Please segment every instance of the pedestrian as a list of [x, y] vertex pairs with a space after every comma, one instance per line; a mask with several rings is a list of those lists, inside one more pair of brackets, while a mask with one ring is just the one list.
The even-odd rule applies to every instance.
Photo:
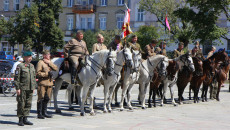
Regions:
[[72, 67], [70, 68], [71, 70], [71, 84], [72, 84], [76, 85], [77, 83], [76, 76], [77, 70], [79, 63], [80, 63], [84, 64], [85, 56], [88, 55], [89, 55], [88, 48], [87, 50], [86, 42], [82, 40], [84, 36], [82, 31], [78, 31], [76, 35], [76, 39], [71, 39], [64, 47], [64, 57], [72, 63]]
[[33, 64], [30, 63], [32, 59], [32, 52], [30, 51], [25, 51], [23, 54], [23, 56], [24, 62], [19, 64], [16, 68], [14, 79], [16, 89], [17, 97], [17, 116], [19, 117], [19, 121], [18, 125], [20, 126], [29, 125], [33, 125], [33, 123], [27, 120], [28, 117], [31, 109], [32, 102], [33, 92], [35, 88], [36, 84], [36, 78], [35, 69], [33, 65]]
[[98, 33], [97, 38], [98, 43], [93, 44], [92, 51], [93, 54], [94, 52], [106, 49], [108, 48], [103, 44], [104, 40], [104, 39], [103, 35], [99, 34]]
[[174, 50], [174, 58], [176, 58], [184, 54], [185, 54], [184, 49], [183, 51], [184, 45], [183, 41], [182, 43], [181, 41], [178, 45], [178, 48]]
[[107, 46], [108, 49], [112, 48], [113, 51], [120, 51], [123, 47], [122, 43], [121, 42], [121, 36], [117, 35], [116, 35], [114, 40]]
[[36, 67], [36, 71], [38, 80], [38, 86], [37, 93], [38, 97], [37, 102], [37, 117], [40, 119], [44, 119], [45, 117], [50, 118], [52, 118], [52, 115], [49, 115], [47, 112], [47, 105], [49, 101], [51, 98], [52, 89], [53, 85], [53, 78], [52, 80], [53, 72], [51, 71], [55, 71], [58, 69], [56, 65], [50, 60], [50, 53], [48, 50], [44, 50], [42, 53], [43, 55], [43, 59], [38, 62]]
[[145, 55], [144, 59], [149, 57], [154, 56], [158, 53], [156, 53], [156, 47], [157, 49], [156, 44], [159, 42], [155, 39], [152, 39], [151, 43], [145, 46], [145, 50], [146, 56]]
[[213, 55], [216, 49], [215, 45], [214, 47], [213, 45], [212, 48], [210, 52], [208, 54], [207, 59]]
[[17, 65], [23, 62], [23, 58], [22, 57], [18, 57], [17, 60], [17, 62], [15, 62], [11, 70], [11, 75], [14, 75], [15, 73], [15, 72]]

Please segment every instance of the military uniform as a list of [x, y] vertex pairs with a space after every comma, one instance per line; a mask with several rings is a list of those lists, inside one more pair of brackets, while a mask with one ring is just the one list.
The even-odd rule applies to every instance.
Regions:
[[184, 54], [185, 54], [183, 48], [182, 50], [176, 49], [174, 51], [174, 58], [176, 58]]
[[156, 53], [156, 48], [158, 47], [155, 47], [150, 44], [146, 45], [145, 47], [147, 58], [153, 56], [154, 56], [158, 53]]
[[[19, 124], [20, 126], [24, 126], [25, 125], [23, 124], [34, 125], [26, 119], [29, 115], [31, 109], [32, 103], [33, 92], [35, 88], [36, 84], [36, 78], [35, 69], [33, 65], [34, 64], [28, 63], [28, 64], [24, 62], [25, 63], [20, 63], [17, 67], [15, 72], [14, 81], [16, 89], [16, 90], [20, 90], [20, 95], [17, 95], [17, 103], [18, 101], [17, 108], [17, 115], [19, 118]], [[32, 55], [32, 52], [31, 53]], [[24, 121], [24, 124], [23, 123]]]
[[56, 71], [58, 69], [57, 66], [50, 61], [50, 63], [48, 64], [43, 61], [45, 60], [40, 60], [37, 64], [36, 70], [38, 79], [38, 91], [37, 108], [38, 118], [44, 119], [43, 115], [44, 116], [49, 118], [52, 117], [48, 115], [47, 112], [47, 104], [51, 98], [51, 94], [52, 90], [53, 82], [51, 71]]
[[107, 49], [107, 47], [102, 43], [95, 43], [92, 48], [92, 53], [94, 53], [94, 52]]
[[120, 42], [118, 46], [114, 41], [110, 43], [107, 48], [110, 49], [111, 47], [113, 51], [117, 51], [115, 50], [120, 51], [123, 47], [122, 42], [121, 44]]
[[135, 50], [137, 50], [142, 52], [140, 45], [141, 44], [135, 43], [131, 43], [130, 41], [127, 45], [128, 48]]
[[79, 64], [79, 58], [84, 59], [85, 57], [85, 55], [89, 55], [89, 54], [85, 41], [81, 40], [73, 39], [69, 41], [64, 47], [64, 55], [66, 59], [67, 57], [72, 64], [71, 73], [71, 84], [77, 84], [75, 78], [76, 78], [77, 68]]
[[210, 51], [207, 56], [207, 59], [213, 55], [215, 53], [212, 51]]

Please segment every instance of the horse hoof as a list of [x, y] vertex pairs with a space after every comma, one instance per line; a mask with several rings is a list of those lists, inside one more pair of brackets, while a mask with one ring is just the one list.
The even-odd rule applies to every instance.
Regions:
[[80, 113], [81, 116], [85, 116], [85, 113]]
[[142, 107], [143, 110], [147, 109], [145, 108], [147, 107]]
[[107, 113], [107, 110], [104, 110], [103, 113]]
[[124, 111], [123, 107], [121, 110], [120, 108], [120, 111]]
[[162, 107], [165, 105], [161, 104], [159, 105]]
[[113, 110], [108, 110], [109, 113], [113, 112], [111, 111]]
[[153, 106], [156, 107], [156, 105]]
[[174, 104], [174, 106], [178, 106], [178, 104]]
[[97, 115], [93, 112], [90, 112], [91, 117], [92, 116], [93, 116]]
[[129, 107], [129, 110], [133, 110], [133, 108], [131, 107]]
[[61, 110], [60, 109], [56, 109], [56, 113], [61, 113]]
[[74, 110], [74, 108], [73, 107], [69, 107], [69, 110]]
[[149, 108], [152, 108], [152, 105], [148, 105]]
[[119, 103], [115, 103], [115, 106], [118, 107], [119, 105]]

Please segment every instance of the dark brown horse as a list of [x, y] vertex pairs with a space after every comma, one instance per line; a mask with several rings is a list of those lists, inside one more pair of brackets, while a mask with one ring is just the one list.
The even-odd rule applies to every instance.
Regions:
[[[215, 70], [214, 66], [215, 64], [215, 59], [211, 60], [212, 59], [208, 59], [203, 61], [203, 66], [200, 60], [196, 61], [198, 59], [193, 58], [195, 67], [196, 67], [196, 71], [199, 72], [197, 71], [203, 72], [203, 74], [199, 73], [193, 73], [192, 81], [191, 81], [190, 85], [190, 89], [192, 89], [194, 93], [194, 103], [198, 103], [199, 101], [198, 96], [199, 90], [201, 85], [204, 81], [206, 79], [208, 80], [213, 74], [214, 76]], [[189, 93], [189, 99], [191, 99], [191, 90]], [[199, 71], [198, 69], [199, 67]]]
[[[228, 56], [224, 49], [223, 51], [220, 51], [213, 54], [209, 59], [211, 59], [213, 61], [215, 58], [215, 68], [216, 70], [219, 62], [223, 62], [228, 61]], [[214, 76], [213, 74], [213, 76], [211, 75], [208, 76], [207, 75], [203, 82], [203, 86], [202, 93], [201, 97], [203, 102], [208, 100], [207, 99], [208, 86], [210, 86], [213, 80]]]
[[[152, 98], [152, 102], [154, 105], [154, 107], [156, 107], [156, 103], [155, 99], [158, 89], [159, 85], [161, 84], [162, 78], [162, 77], [158, 75], [157, 71], [154, 71], [154, 75], [152, 79], [152, 82], [150, 82], [149, 98], [148, 102], [150, 104], [147, 106], [152, 107], [151, 102], [151, 96]], [[169, 66], [167, 68], [167, 74], [166, 78], [168, 78], [168, 80], [173, 80], [175, 78], [177, 71], [178, 73], [179, 67], [178, 63], [174, 60], [170, 60], [169, 62]], [[162, 94], [161, 95], [162, 97]]]
[[216, 73], [216, 77], [218, 84], [218, 90], [216, 96], [216, 100], [219, 101], [220, 101], [219, 94], [221, 86], [224, 82], [226, 79], [227, 81], [227, 74], [229, 70], [230, 66], [229, 61], [230, 60], [226, 61], [220, 65], [220, 66]]

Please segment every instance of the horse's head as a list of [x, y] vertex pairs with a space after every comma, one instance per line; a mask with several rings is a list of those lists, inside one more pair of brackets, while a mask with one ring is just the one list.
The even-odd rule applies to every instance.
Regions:
[[133, 64], [132, 53], [130, 49], [126, 47], [125, 46], [121, 52], [123, 54], [122, 57], [124, 62], [125, 60], [125, 64], [128, 66], [126, 67], [132, 68], [133, 66]]
[[212, 76], [214, 76], [215, 72], [215, 58], [213, 59], [210, 58], [206, 60], [203, 62], [207, 62], [204, 64], [204, 67], [207, 67], [207, 69], [211, 75]]
[[189, 53], [187, 53], [185, 54], [180, 56], [180, 61], [182, 61], [183, 65], [183, 66], [187, 66], [188, 67], [190, 71], [194, 72], [195, 71], [195, 67], [194, 66], [193, 61]]
[[106, 74], [107, 72], [108, 76], [111, 76], [114, 72], [114, 68], [116, 60], [116, 51], [112, 51], [112, 49], [110, 49], [108, 55], [107, 59], [106, 60]]
[[192, 57], [194, 63], [195, 69], [195, 70], [194, 74], [198, 76], [202, 76], [203, 74], [203, 63], [201, 59], [196, 57]]
[[219, 51], [215, 53], [210, 57], [211, 59], [215, 58], [215, 60], [217, 63], [221, 61], [223, 62], [228, 61], [228, 55], [225, 51], [225, 47], [222, 51]]
[[179, 70], [179, 66], [178, 62], [174, 60], [170, 60], [169, 63], [168, 67], [167, 68], [167, 74], [168, 72], [167, 76], [168, 74], [168, 79], [172, 81], [175, 77], [178, 70]]
[[166, 70], [169, 64], [169, 61], [167, 57], [164, 57], [164, 59], [163, 57], [157, 65], [157, 69], [160, 77], [161, 76], [163, 80], [165, 78], [167, 74], [167, 70]]
[[138, 51], [132, 50], [133, 61], [134, 65], [134, 71], [137, 72], [139, 71], [141, 60], [142, 58], [140, 57], [142, 57], [140, 52], [137, 50]]

